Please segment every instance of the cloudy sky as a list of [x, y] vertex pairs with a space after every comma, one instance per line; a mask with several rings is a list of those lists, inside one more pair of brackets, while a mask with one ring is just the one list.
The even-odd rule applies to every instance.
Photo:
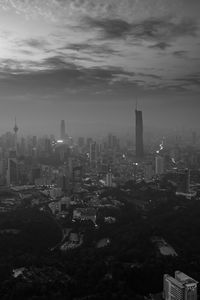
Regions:
[[0, 134], [12, 128], [16, 115], [21, 133], [59, 133], [59, 121], [65, 118], [71, 135], [99, 133], [112, 131], [125, 132], [130, 129], [134, 121], [134, 106], [137, 98], [140, 107], [143, 111], [145, 127], [170, 128], [199, 128], [200, 98], [200, 0], [60, 0], [0, 0]]

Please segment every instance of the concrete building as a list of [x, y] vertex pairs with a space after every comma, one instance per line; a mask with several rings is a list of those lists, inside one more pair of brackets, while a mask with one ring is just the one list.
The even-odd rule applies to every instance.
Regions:
[[106, 186], [108, 187], [112, 187], [113, 186], [113, 182], [112, 178], [113, 176], [111, 170], [109, 170], [109, 171], [106, 175]]
[[8, 186], [13, 185], [17, 185], [18, 181], [18, 164], [16, 156], [16, 151], [13, 151], [13, 150], [9, 152], [8, 162], [7, 169], [7, 184]]
[[60, 129], [60, 139], [64, 141], [66, 137], [65, 121], [66, 120], [61, 120]]
[[92, 142], [90, 145], [90, 150], [89, 154], [90, 164], [91, 167], [95, 167], [96, 166], [97, 154], [97, 146], [96, 142]]
[[164, 157], [160, 156], [156, 156], [155, 159], [155, 173], [156, 175], [160, 175], [164, 173]]
[[198, 282], [182, 272], [176, 270], [175, 274], [175, 278], [167, 274], [164, 275], [163, 282], [163, 296], [164, 300], [197, 300], [197, 286]]
[[154, 175], [154, 172], [152, 162], [147, 162], [149, 163], [145, 163], [144, 166], [144, 178], [146, 181], [151, 180]]
[[13, 129], [14, 131], [14, 149], [16, 152], [17, 155], [18, 146], [17, 135], [19, 129], [16, 122], [16, 117], [15, 120], [15, 124]]
[[135, 112], [135, 121], [136, 121], [135, 125], [135, 129], [136, 147], [136, 157], [139, 161], [140, 160], [142, 159], [144, 155], [143, 142], [143, 124], [142, 111], [136, 109]]

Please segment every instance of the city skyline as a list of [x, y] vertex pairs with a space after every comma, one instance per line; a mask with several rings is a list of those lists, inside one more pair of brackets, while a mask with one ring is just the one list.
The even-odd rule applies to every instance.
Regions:
[[105, 0], [64, 1], [58, 0], [34, 1], [9, 1], [1, 0], [0, 5], [0, 79], [0, 134], [4, 133], [12, 126], [15, 115], [22, 130], [26, 133], [42, 134], [45, 128], [45, 133], [57, 133], [57, 124], [63, 119], [67, 120], [67, 127], [72, 135], [100, 134], [104, 132], [125, 132], [130, 130], [134, 123], [133, 110], [135, 99], [140, 98], [140, 108], [144, 113], [144, 128], [199, 128], [199, 105], [200, 84], [199, 77], [200, 47], [199, 38], [200, 32], [198, 15], [200, 4], [197, 0], [190, 1], [182, 0], [169, 1], [153, 0], [125, 0], [121, 1]]

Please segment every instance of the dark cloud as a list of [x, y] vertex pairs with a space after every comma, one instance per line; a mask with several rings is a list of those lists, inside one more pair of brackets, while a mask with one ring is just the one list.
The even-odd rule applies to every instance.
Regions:
[[180, 51], [175, 51], [174, 50], [173, 55], [179, 58], [183, 58], [187, 57], [187, 53], [189, 52], [182, 50], [178, 50]]
[[127, 22], [123, 20], [119, 19], [95, 19], [87, 17], [87, 18], [84, 19], [84, 24], [90, 28], [95, 28], [101, 31], [100, 34], [101, 32], [102, 37], [109, 39], [123, 38], [130, 34], [132, 26]]
[[156, 49], [164, 50], [172, 46], [168, 43], [164, 42], [160, 42], [158, 43], [157, 43], [153, 45], [149, 46], [149, 48]]
[[80, 61], [85, 62], [90, 62], [97, 63], [101, 62], [102, 64], [102, 60], [93, 58], [90, 56], [91, 57], [87, 56], [82, 56], [82, 57], [75, 55], [67, 55], [67, 58], [71, 60], [72, 62], [76, 61], [75, 62], [79, 61], [82, 62]]
[[44, 49], [48, 44], [48, 42], [46, 40], [42, 39], [35, 39], [31, 38], [33, 39], [28, 39], [23, 42], [24, 45], [27, 46], [38, 49]]
[[32, 55], [35, 54], [31, 51], [27, 50], [23, 49], [25, 50], [21, 49], [23, 50], [19, 50], [20, 53], [28, 55]]
[[191, 85], [198, 86], [200, 89], [200, 72], [196, 72], [180, 78], [177, 78], [174, 80], [180, 83], [183, 83], [185, 85]]
[[67, 62], [66, 61], [62, 55], [58, 55], [50, 57], [49, 57], [43, 60], [41, 63], [42, 66], [47, 69], [51, 68], [56, 69], [75, 69], [77, 68], [75, 64]]
[[100, 33], [100, 37], [104, 39], [119, 39], [131, 37], [137, 39], [155, 41], [159, 42], [156, 44], [161, 46], [159, 47], [162, 48], [168, 46], [167, 42], [176, 38], [183, 36], [195, 36], [198, 28], [196, 21], [190, 19], [188, 20], [182, 20], [178, 22], [175, 22], [171, 20], [164, 19], [160, 19], [152, 18], [144, 20], [140, 22], [130, 23], [120, 19], [101, 19], [85, 18], [84, 22], [87, 27], [92, 29], [95, 28]]
[[158, 75], [154, 74], [144, 73], [137, 73], [137, 75], [145, 77], [150, 77], [156, 79], [161, 79], [162, 77]]
[[82, 52], [90, 54], [96, 54], [104, 56], [107, 55], [120, 55], [120, 52], [111, 48], [109, 45], [105, 44], [98, 45], [98, 44], [80, 43], [71, 43], [73, 44], [66, 45], [65, 49], [67, 49], [75, 51]]
[[20, 61], [13, 59], [1, 59], [0, 62], [0, 72], [2, 77], [6, 77], [10, 75], [8, 74], [12, 74], [15, 73], [15, 74], [27, 72], [26, 71], [32, 64], [33, 66], [33, 62], [28, 60]]
[[[134, 75], [133, 73], [127, 72], [120, 68], [107, 66], [105, 67], [100, 67], [86, 68], [74, 63], [65, 62], [61, 56], [55, 56], [44, 60], [40, 64], [41, 71], [35, 71], [21, 70], [21, 65], [13, 72], [12, 68], [8, 67], [0, 72], [0, 77], [3, 78], [1, 82], [2, 92], [5, 91], [8, 93], [8, 87], [12, 85], [12, 90], [11, 92], [15, 94], [27, 92], [37, 94], [44, 94], [49, 91], [57, 92], [67, 89], [65, 88], [73, 89], [77, 92], [82, 91], [92, 92], [93, 93], [98, 90], [110, 89], [116, 78], [118, 86], [120, 87], [120, 81], [125, 85], [124, 76], [130, 77]], [[13, 62], [7, 62], [7, 66], [9, 66]], [[24, 64], [28, 64], [25, 60]], [[29, 62], [30, 65], [32, 62]]]

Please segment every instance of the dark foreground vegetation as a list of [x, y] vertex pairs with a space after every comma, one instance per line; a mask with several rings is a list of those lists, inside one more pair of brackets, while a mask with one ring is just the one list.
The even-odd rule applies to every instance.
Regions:
[[[150, 293], [156, 293], [162, 291], [162, 281], [164, 272], [173, 275], [175, 270], [181, 270], [200, 282], [200, 202], [177, 197], [174, 193], [163, 194], [157, 191], [143, 189], [140, 193], [135, 186], [129, 185], [129, 196], [116, 190], [108, 191], [108, 193], [116, 193], [116, 198], [125, 204], [120, 208], [109, 208], [100, 210], [97, 219], [98, 229], [90, 222], [80, 222], [74, 225], [78, 229], [84, 232], [84, 241], [81, 247], [65, 252], [49, 250], [62, 238], [59, 226], [48, 213], [35, 208], [21, 209], [8, 214], [2, 214], [0, 220], [0, 229], [9, 228], [16, 228], [18, 232], [0, 233], [0, 299], [100, 299], [142, 299]], [[175, 250], [178, 256], [163, 256], [152, 240], [154, 236], [163, 237]], [[107, 247], [97, 248], [97, 242], [102, 238], [110, 238], [110, 243]], [[13, 278], [13, 269], [22, 267], [26, 268], [22, 275]], [[103, 218], [108, 215], [116, 218], [116, 222], [112, 224], [103, 223]], [[143, 201], [145, 206], [138, 206], [138, 201]]]

